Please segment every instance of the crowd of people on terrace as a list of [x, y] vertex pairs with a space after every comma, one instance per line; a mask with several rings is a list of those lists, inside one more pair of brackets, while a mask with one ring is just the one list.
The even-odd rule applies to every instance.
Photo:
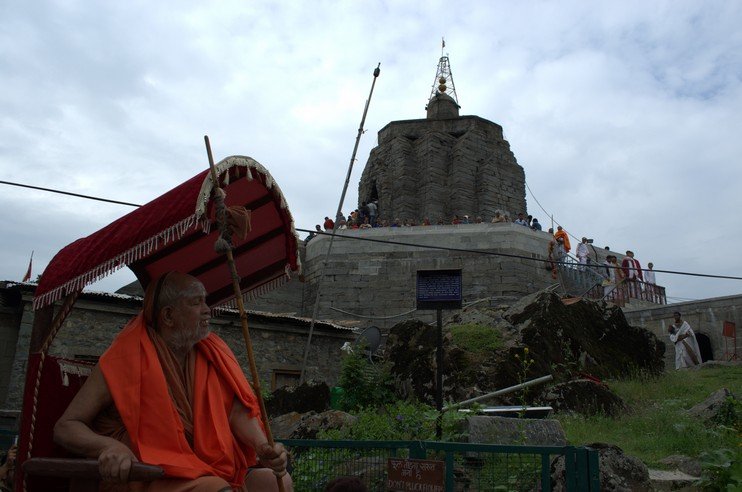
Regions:
[[[331, 232], [335, 230], [408, 227], [439, 225], [449, 225], [491, 223], [511, 223], [539, 231], [543, 230], [537, 218], [521, 213], [513, 220], [507, 211], [496, 210], [490, 221], [481, 216], [455, 215], [448, 219], [440, 216], [433, 222], [428, 216], [420, 220], [395, 218], [391, 220], [380, 216], [377, 201], [362, 203], [361, 207], [351, 212], [346, 218], [342, 213], [334, 220], [326, 216], [322, 225], [318, 224], [314, 227], [318, 233]], [[605, 295], [609, 295], [620, 285], [626, 285], [630, 297], [637, 297], [639, 293], [648, 290], [655, 291], [656, 281], [652, 263], [648, 263], [648, 269], [643, 270], [638, 260], [635, 260], [633, 251], [627, 251], [620, 265], [615, 255], [608, 255], [598, 271], [604, 278]], [[571, 250], [569, 234], [559, 225], [556, 231], [549, 227], [548, 233], [554, 235], [549, 247], [548, 260], [556, 279], [556, 263], [564, 260]], [[590, 257], [588, 246], [592, 241], [584, 237], [576, 247], [575, 254], [580, 269], [584, 269], [589, 265], [598, 266]], [[316, 233], [310, 233], [305, 240], [305, 244], [317, 235]], [[652, 293], [651, 298], [657, 297]]]
[[[343, 230], [350, 229], [363, 229], [393, 227], [406, 227], [440, 225], [449, 225], [483, 223], [487, 222], [481, 215], [473, 218], [468, 215], [454, 215], [449, 219], [440, 216], [433, 222], [428, 216], [419, 221], [414, 219], [402, 219], [398, 218], [390, 219], [384, 218], [378, 215], [378, 205], [374, 202], [363, 202], [361, 207], [353, 211], [346, 218], [342, 213], [334, 220], [326, 215], [322, 225], [318, 224], [314, 227], [317, 232], [329, 232], [335, 229]], [[541, 231], [542, 227], [538, 220], [530, 215], [525, 217], [523, 213], [519, 213], [516, 220], [512, 220], [509, 213], [497, 209], [489, 222], [493, 223], [510, 222], [536, 230]], [[311, 234], [305, 239], [306, 243], [317, 234]]]

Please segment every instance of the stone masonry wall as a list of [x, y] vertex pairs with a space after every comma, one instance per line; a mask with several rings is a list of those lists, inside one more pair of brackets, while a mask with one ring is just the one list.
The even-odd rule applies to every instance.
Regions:
[[5, 307], [0, 307], [0, 402], [3, 402], [7, 396], [7, 388], [11, 380], [13, 363], [18, 336], [18, 328], [21, 318], [21, 314], [18, 310]]
[[524, 170], [518, 163], [502, 133], [502, 127], [475, 115], [443, 120], [411, 120], [391, 122], [378, 133], [379, 145], [372, 150], [359, 183], [359, 202], [368, 201], [378, 194], [379, 217], [392, 221], [397, 218], [414, 220], [419, 223], [427, 217], [435, 224], [440, 216], [448, 224], [454, 215], [482, 216], [489, 221], [498, 209], [508, 212], [514, 217], [517, 213], [526, 211]]
[[[537, 291], [555, 283], [543, 262], [480, 254], [485, 251], [518, 255], [545, 260], [551, 235], [511, 223], [483, 224], [464, 225], [343, 230], [334, 242], [332, 255], [326, 268], [321, 289], [320, 319], [356, 319], [362, 326], [375, 325], [385, 330], [406, 318], [414, 317], [432, 322], [435, 318], [435, 311], [420, 311], [405, 316], [386, 319], [381, 318], [413, 310], [416, 303], [416, 271], [428, 269], [462, 269], [464, 303], [492, 296], [520, 296]], [[306, 278], [304, 306], [313, 306], [317, 284], [322, 262], [317, 260], [325, 253], [329, 236], [312, 239], [307, 247], [304, 273]], [[472, 250], [476, 252], [447, 251], [343, 239], [343, 235]], [[336, 309], [376, 319], [357, 318], [330, 308]]]
[[[68, 358], [101, 355], [124, 326], [139, 310], [138, 301], [130, 305], [80, 299], [50, 347], [50, 354]], [[273, 372], [277, 370], [300, 370], [308, 331], [306, 322], [279, 317], [251, 316], [248, 321], [257, 365], [263, 387], [269, 390]], [[340, 348], [344, 342], [354, 340], [356, 336], [352, 331], [315, 326], [306, 377], [327, 381], [329, 385], [336, 383], [339, 373], [341, 353]], [[23, 317], [17, 330], [19, 334], [7, 395], [3, 409], [20, 410], [22, 402], [22, 395], [33, 315], [30, 306], [30, 296], [24, 299]], [[239, 316], [227, 313], [212, 319], [212, 329], [227, 342], [239, 360], [247, 377], [251, 380]]]
[[629, 307], [624, 310], [625, 315], [630, 324], [643, 327], [651, 331], [660, 339], [666, 342], [665, 365], [668, 370], [674, 369], [674, 347], [669, 341], [667, 329], [673, 321], [673, 311], [680, 311], [684, 320], [688, 322], [696, 334], [702, 334], [708, 336], [713, 352], [714, 360], [725, 360], [725, 343], [729, 352], [734, 352], [733, 342], [731, 338], [726, 338], [722, 336], [723, 321], [731, 321], [735, 323], [737, 328], [737, 353], [738, 361], [742, 356], [742, 295], [737, 295], [671, 304], [657, 307], [633, 309]]

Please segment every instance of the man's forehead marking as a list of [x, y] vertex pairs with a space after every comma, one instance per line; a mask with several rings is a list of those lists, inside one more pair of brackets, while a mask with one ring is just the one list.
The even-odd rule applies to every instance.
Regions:
[[182, 294], [186, 297], [195, 297], [206, 296], [206, 292], [205, 288], [202, 283], [197, 281], [194, 281], [189, 283], [187, 287], [183, 289]]

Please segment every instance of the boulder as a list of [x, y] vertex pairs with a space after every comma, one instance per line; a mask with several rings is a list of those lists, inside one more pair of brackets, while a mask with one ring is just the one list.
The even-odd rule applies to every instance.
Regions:
[[[559, 296], [550, 291], [543, 291], [523, 298], [506, 312], [503, 317], [519, 331], [522, 343], [530, 349], [534, 362], [531, 369], [540, 375], [552, 373], [557, 381], [561, 375], [587, 372], [599, 378], [612, 378], [628, 376], [637, 371], [643, 371], [658, 375], [664, 368], [664, 343], [648, 330], [629, 325], [621, 309], [602, 301], [598, 302], [585, 299], [565, 304]], [[517, 372], [518, 364], [513, 364], [513, 372]], [[512, 380], [517, 381], [517, 374], [511, 374]]]
[[696, 492], [702, 490], [694, 484], [698, 481], [698, 477], [692, 476], [681, 471], [675, 470], [670, 471], [666, 470], [659, 470], [649, 469], [649, 476], [653, 488], [652, 490], [656, 492], [668, 491], [683, 492]]
[[[626, 455], [618, 446], [602, 443], [595, 443], [587, 446], [599, 451], [600, 490], [610, 492], [647, 492], [652, 490], [648, 469], [640, 459]], [[555, 492], [566, 491], [564, 457], [560, 456], [553, 461], [551, 467], [552, 490]]]
[[[408, 393], [412, 393], [416, 399], [431, 404], [435, 403], [436, 390], [435, 386], [437, 366], [436, 354], [437, 346], [437, 328], [426, 324], [418, 320], [409, 320], [398, 324], [391, 328], [386, 342], [385, 357], [390, 364], [390, 369], [398, 383]], [[450, 333], [446, 333], [443, 343], [444, 349], [443, 390], [446, 398], [458, 400], [468, 398], [468, 393], [461, 391], [472, 386], [473, 381], [466, 370], [468, 366], [465, 361], [465, 354], [460, 348], [452, 346]]]
[[[472, 363], [466, 351], [456, 345], [444, 326], [443, 394], [445, 400], [456, 402], [549, 374], [559, 383], [589, 375], [599, 378], [617, 378], [629, 376], [637, 372], [656, 374], [664, 369], [664, 344], [652, 333], [642, 328], [630, 326], [620, 309], [607, 303], [582, 299], [566, 303], [556, 294], [547, 290], [522, 298], [505, 311], [482, 306], [483, 313], [477, 315], [474, 307], [450, 320], [455, 323], [493, 323], [484, 327], [500, 332], [503, 342], [502, 347], [480, 357], [476, 364]], [[391, 328], [386, 343], [385, 355], [389, 362], [391, 371], [400, 385], [419, 400], [432, 404], [435, 400], [437, 328], [415, 320], [407, 320]], [[534, 403], [542, 388], [533, 387], [501, 398], [499, 404], [513, 404]], [[623, 404], [603, 391], [604, 398], [594, 402], [584, 411], [593, 412], [595, 408], [608, 412]], [[564, 397], [567, 403], [575, 400]]]
[[627, 407], [623, 400], [615, 394], [605, 385], [589, 379], [580, 379], [558, 384], [545, 388], [536, 399], [539, 404], [552, 407], [558, 413], [573, 412], [584, 416], [603, 415], [614, 417], [626, 411]]
[[485, 416], [471, 416], [464, 421], [463, 428], [467, 443], [475, 443], [512, 445], [553, 446], [563, 446], [567, 444], [565, 433], [558, 420], [550, 419], [528, 419]]
[[299, 426], [301, 422], [303, 415], [296, 412], [292, 412], [276, 417], [270, 420], [270, 425], [273, 436], [277, 439], [287, 439], [291, 437]]
[[356, 416], [337, 410], [330, 410], [318, 414], [310, 412], [302, 416], [300, 421], [288, 438], [295, 439], [315, 439], [318, 433], [323, 430], [338, 429], [354, 425], [358, 419]]
[[724, 413], [730, 404], [729, 398], [735, 399], [734, 394], [725, 387], [714, 392], [705, 400], [695, 405], [688, 410], [688, 414], [704, 421], [711, 422], [724, 420]]
[[700, 477], [701, 475], [702, 468], [699, 460], [683, 455], [671, 455], [658, 461], [669, 468], [673, 468], [693, 477]]
[[294, 387], [286, 386], [275, 390], [265, 402], [267, 412], [269, 416], [274, 416], [283, 415], [291, 412], [306, 413], [311, 411], [319, 413], [329, 409], [330, 395], [330, 390], [328, 386], [325, 382], [317, 381], [308, 381], [298, 386]]

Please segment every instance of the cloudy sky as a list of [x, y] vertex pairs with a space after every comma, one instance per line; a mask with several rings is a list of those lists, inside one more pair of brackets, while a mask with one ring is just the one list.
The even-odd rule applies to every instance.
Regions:
[[[423, 118], [444, 35], [462, 114], [477, 115], [500, 124], [527, 179], [529, 212], [547, 224], [547, 212], [576, 236], [586, 236], [617, 251], [632, 249], [643, 264], [653, 260], [657, 269], [742, 276], [742, 221], [742, 165], [742, 3], [737, 1], [575, 2], [294, 1], [124, 2], [7, 0], [0, 3], [0, 179], [145, 204], [208, 166], [202, 136], [208, 133], [217, 160], [232, 154], [249, 155], [266, 166], [284, 191], [299, 228], [309, 228], [335, 211], [375, 66], [382, 63], [344, 210], [356, 202], [358, 181], [379, 129], [392, 120]], [[0, 185], [0, 279], [21, 280], [33, 249], [35, 277], [60, 248], [129, 212], [131, 208]], [[742, 282], [658, 274], [658, 281], [676, 301], [742, 293]], [[94, 286], [99, 290], [114, 290], [134, 277], [126, 270]]]

